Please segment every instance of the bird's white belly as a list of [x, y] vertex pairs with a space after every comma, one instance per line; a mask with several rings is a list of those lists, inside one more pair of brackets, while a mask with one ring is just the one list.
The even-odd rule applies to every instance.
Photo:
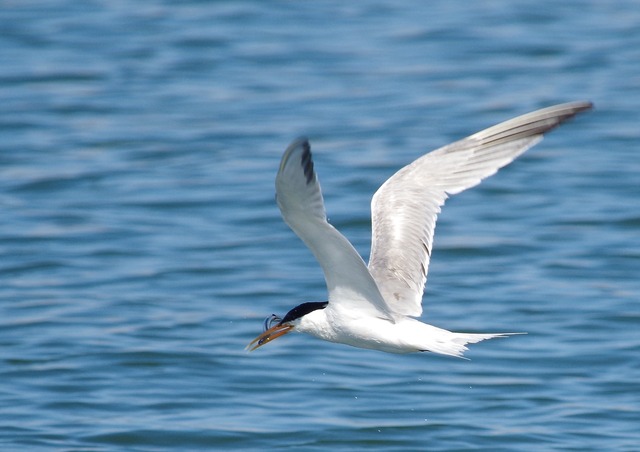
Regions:
[[347, 327], [340, 328], [336, 335], [335, 341], [356, 347], [368, 349], [372, 349], [395, 353], [407, 353], [419, 351], [419, 349], [407, 334], [406, 330], [402, 329], [401, 324], [393, 324], [385, 320], [372, 321], [372, 318], [365, 321], [352, 323]]
[[305, 322], [298, 327], [298, 331], [307, 333], [324, 340], [353, 346], [361, 348], [379, 350], [392, 353], [407, 353], [430, 350], [429, 345], [446, 339], [450, 332], [418, 321], [412, 318], [403, 318], [394, 323], [387, 319], [372, 317], [351, 318], [346, 314], [340, 315], [326, 309], [317, 311], [306, 317]]
[[339, 329], [337, 342], [342, 342], [356, 347], [380, 350], [393, 353], [408, 353], [428, 350], [429, 339], [438, 340], [433, 334], [439, 331], [445, 331], [410, 318], [403, 319], [393, 323], [385, 319], [369, 318], [354, 321]]

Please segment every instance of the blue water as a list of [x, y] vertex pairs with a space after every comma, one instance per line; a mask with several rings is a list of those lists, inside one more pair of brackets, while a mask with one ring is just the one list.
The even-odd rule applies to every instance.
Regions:
[[[640, 450], [640, 9], [635, 1], [416, 2], [122, 1], [2, 1], [0, 17], [0, 450], [154, 451], [170, 450], [376, 450], [387, 451]], [[366, 257], [369, 244], [369, 199], [377, 187], [396, 170], [427, 151], [514, 116], [558, 102], [592, 99], [597, 109], [561, 127], [499, 175], [449, 201], [439, 220], [422, 319], [448, 329], [476, 332], [527, 331], [528, 335], [476, 344], [464, 360], [421, 354], [396, 356], [327, 343], [293, 334], [248, 355], [243, 347], [261, 331], [263, 318], [305, 301], [327, 299], [322, 275], [311, 255], [281, 221], [273, 196], [273, 183], [282, 150], [300, 133], [310, 137], [330, 219]]]

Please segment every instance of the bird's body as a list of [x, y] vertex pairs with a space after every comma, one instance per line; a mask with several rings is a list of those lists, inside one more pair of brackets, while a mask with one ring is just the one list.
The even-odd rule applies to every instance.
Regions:
[[393, 322], [388, 319], [376, 317], [363, 317], [356, 315], [351, 311], [343, 312], [339, 309], [333, 309], [330, 302], [327, 308], [317, 310], [301, 318], [299, 323], [295, 326], [295, 330], [305, 333], [327, 341], [344, 344], [360, 348], [378, 350], [390, 353], [408, 353], [422, 351], [427, 351], [446, 355], [461, 356], [466, 349], [465, 344], [478, 342], [483, 340], [509, 334], [478, 334], [453, 332], [424, 323], [409, 317], [402, 317]]
[[368, 266], [345, 237], [327, 222], [319, 181], [314, 168], [308, 140], [301, 138], [293, 142], [285, 151], [276, 179], [276, 197], [284, 220], [313, 253], [323, 269], [328, 291], [328, 302], [310, 302], [297, 306], [281, 319], [274, 316], [265, 324], [265, 331], [248, 345], [252, 350], [290, 331], [304, 332], [324, 340], [363, 348], [395, 353], [425, 351], [461, 357], [469, 344], [511, 333], [485, 334], [455, 333], [415, 320], [422, 312], [422, 296], [430, 260], [436, 219], [441, 207], [448, 196], [466, 190], [497, 171], [542, 139], [543, 134], [578, 113], [592, 108], [589, 102], [573, 102], [544, 109], [518, 117], [426, 154], [400, 170], [383, 184], [372, 198], [372, 247]]

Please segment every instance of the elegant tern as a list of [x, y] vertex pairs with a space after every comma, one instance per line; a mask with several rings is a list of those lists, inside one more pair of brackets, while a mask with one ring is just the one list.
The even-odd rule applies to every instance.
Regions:
[[452, 332], [415, 320], [422, 312], [422, 299], [431, 253], [437, 215], [448, 196], [456, 194], [476, 185], [508, 164], [531, 147], [541, 141], [544, 134], [578, 113], [592, 108], [591, 102], [579, 101], [552, 106], [509, 120], [426, 154], [399, 170], [380, 187], [371, 199], [372, 237], [371, 252], [368, 266], [347, 239], [327, 221], [321, 189], [313, 164], [309, 141], [305, 138], [296, 139], [285, 151], [276, 178], [276, 197], [283, 219], [313, 253], [323, 270], [328, 291], [328, 301], [304, 303], [292, 309], [283, 318], [273, 315], [266, 319], [263, 332], [247, 346], [250, 351], [292, 331], [307, 333], [323, 340], [392, 353], [406, 353], [424, 351], [461, 357], [469, 344], [514, 333], [477, 334]]

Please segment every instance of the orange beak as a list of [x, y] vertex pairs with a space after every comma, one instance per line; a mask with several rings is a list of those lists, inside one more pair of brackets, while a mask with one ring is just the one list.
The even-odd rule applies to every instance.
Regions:
[[293, 327], [292, 325], [285, 324], [281, 325], [276, 325], [268, 329], [261, 334], [249, 343], [245, 349], [251, 352], [271, 341], [288, 333], [292, 331]]

